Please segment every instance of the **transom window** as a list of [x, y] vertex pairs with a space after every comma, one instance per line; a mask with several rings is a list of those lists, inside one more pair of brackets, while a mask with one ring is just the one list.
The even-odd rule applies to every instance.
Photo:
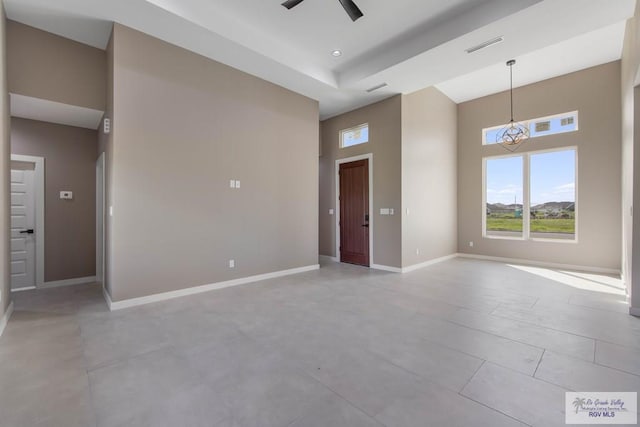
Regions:
[[577, 148], [573, 148], [548, 151], [542, 151], [484, 159], [483, 236], [493, 238], [538, 239], [551, 239], [569, 241], [576, 241], [576, 216]]
[[344, 148], [369, 142], [369, 127], [368, 122], [364, 124], [340, 131], [340, 147]]
[[[521, 122], [521, 123], [529, 128], [530, 135], [529, 138], [533, 138], [563, 133], [578, 131], [578, 111], [574, 111], [567, 113], [533, 119]], [[500, 132], [507, 124], [483, 129], [482, 133], [483, 137], [483, 145], [488, 145], [497, 143], [497, 139]]]

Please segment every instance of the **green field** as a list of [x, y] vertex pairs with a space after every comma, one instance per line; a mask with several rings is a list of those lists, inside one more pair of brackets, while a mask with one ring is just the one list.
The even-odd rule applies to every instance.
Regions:
[[[554, 233], [575, 234], [575, 218], [546, 218], [544, 219], [530, 219], [531, 232], [544, 233]], [[516, 218], [509, 216], [498, 214], [487, 215], [487, 231], [504, 231], [521, 232], [523, 225], [522, 218]]]

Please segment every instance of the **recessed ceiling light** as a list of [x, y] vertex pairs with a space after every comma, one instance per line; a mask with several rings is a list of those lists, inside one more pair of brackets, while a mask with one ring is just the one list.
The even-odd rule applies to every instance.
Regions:
[[342, 55], [342, 51], [340, 50], [335, 50], [331, 52], [332, 56], [337, 57], [343, 56]]

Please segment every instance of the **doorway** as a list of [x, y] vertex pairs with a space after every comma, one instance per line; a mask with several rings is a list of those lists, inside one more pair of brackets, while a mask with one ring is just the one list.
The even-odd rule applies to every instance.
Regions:
[[337, 234], [337, 251], [340, 262], [370, 267], [372, 259], [371, 253], [372, 245], [372, 201], [370, 196], [371, 184], [371, 154], [351, 158], [338, 160], [336, 163], [337, 213], [338, 211], [336, 228]]
[[44, 158], [32, 156], [11, 155], [11, 219], [10, 223], [11, 275], [11, 291], [35, 288], [44, 285]]

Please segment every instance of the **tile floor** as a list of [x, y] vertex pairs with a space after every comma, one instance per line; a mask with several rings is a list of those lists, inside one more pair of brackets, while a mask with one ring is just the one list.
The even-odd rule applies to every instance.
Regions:
[[404, 275], [376, 271], [328, 262], [317, 271], [109, 313], [98, 286], [92, 285], [14, 293], [15, 311], [0, 342], [0, 425], [26, 427], [149, 426], [254, 426], [258, 427], [407, 426], [563, 426], [565, 391], [640, 391], [640, 319], [628, 316], [619, 280], [605, 276], [500, 264], [459, 258]]

